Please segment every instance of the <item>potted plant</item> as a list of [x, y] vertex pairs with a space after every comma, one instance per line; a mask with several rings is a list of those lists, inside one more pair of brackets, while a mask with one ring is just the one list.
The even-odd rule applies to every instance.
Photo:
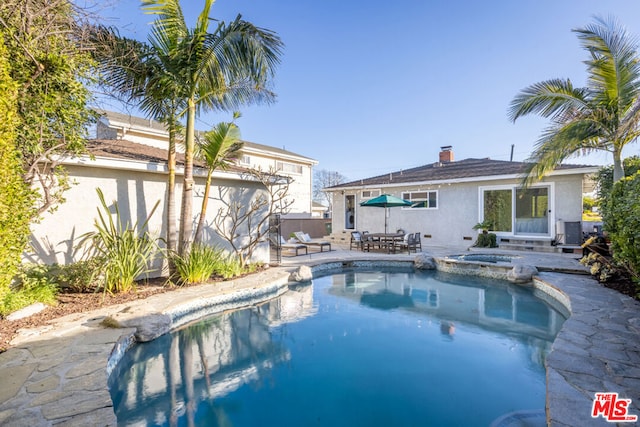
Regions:
[[483, 234], [487, 234], [492, 225], [491, 221], [490, 221], [486, 219], [484, 221], [480, 222], [473, 226], [473, 230], [477, 230], [481, 229]]
[[480, 222], [473, 226], [473, 229], [478, 230], [482, 229], [482, 234], [479, 234], [477, 239], [474, 245], [476, 247], [484, 247], [493, 248], [497, 247], [497, 237], [495, 233], [488, 233], [492, 226], [492, 224], [489, 220], [485, 220]]

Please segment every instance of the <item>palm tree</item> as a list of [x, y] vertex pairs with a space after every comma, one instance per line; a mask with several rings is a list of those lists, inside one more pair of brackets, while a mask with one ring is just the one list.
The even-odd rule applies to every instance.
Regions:
[[587, 87], [575, 89], [570, 80], [554, 79], [536, 83], [522, 90], [511, 102], [508, 116], [515, 122], [519, 117], [532, 113], [551, 119], [551, 125], [544, 130], [528, 160], [529, 165], [526, 171], [525, 184], [542, 177], [571, 155], [584, 155], [597, 150], [609, 151], [613, 154], [614, 168], [614, 182], [625, 176], [621, 157], [623, 146], [635, 141], [639, 134], [638, 123], [640, 116], [640, 60], [635, 39], [629, 36], [624, 28], [611, 18], [607, 20], [596, 18], [594, 23], [583, 28], [575, 30], [583, 48], [589, 52], [589, 58], [586, 62], [588, 74]]
[[[97, 26], [89, 28], [94, 46], [92, 53], [99, 65], [104, 84], [114, 90], [117, 96], [123, 96], [126, 103], [134, 103], [152, 118], [166, 125], [169, 136], [167, 165], [168, 171], [166, 222], [166, 245], [169, 250], [175, 252], [177, 248], [177, 241], [175, 197], [176, 142], [182, 131], [182, 126], [178, 119], [179, 115], [184, 109], [184, 101], [176, 96], [180, 87], [179, 82], [172, 80], [172, 75], [166, 71], [172, 47], [159, 40], [152, 40], [150, 44], [120, 36], [118, 30], [112, 27]], [[170, 273], [173, 274], [173, 266], [170, 260]]]
[[[205, 133], [202, 142], [198, 143], [196, 155], [205, 161], [208, 169], [200, 215], [194, 238], [195, 243], [201, 243], [203, 228], [206, 216], [212, 173], [217, 169], [228, 169], [241, 155], [241, 150], [244, 144], [240, 139], [240, 130], [234, 122], [220, 122], [210, 131]], [[239, 113], [234, 113], [234, 120], [240, 117]]]
[[179, 254], [184, 255], [188, 252], [192, 235], [193, 161], [195, 145], [195, 119], [202, 111], [219, 109], [223, 110], [236, 109], [241, 105], [256, 102], [272, 102], [276, 95], [268, 89], [281, 53], [282, 43], [278, 36], [271, 31], [259, 28], [248, 22], [242, 20], [240, 15], [230, 23], [218, 22], [214, 31], [209, 33], [210, 10], [214, 0], [204, 0], [204, 6], [193, 29], [187, 27], [178, 0], [143, 0], [143, 7], [147, 13], [158, 15], [151, 29], [151, 39], [161, 40], [164, 45], [172, 46], [166, 72], [172, 77], [168, 80], [181, 83], [179, 97], [186, 104], [185, 161], [182, 200], [182, 217], [179, 234]]

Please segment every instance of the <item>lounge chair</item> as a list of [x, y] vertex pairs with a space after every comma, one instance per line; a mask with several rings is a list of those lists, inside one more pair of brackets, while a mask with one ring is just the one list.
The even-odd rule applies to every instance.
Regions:
[[300, 250], [304, 250], [304, 254], [308, 254], [308, 248], [306, 245], [299, 243], [290, 243], [285, 240], [281, 235], [280, 238], [280, 245], [281, 249], [286, 250], [295, 251], [295, 256], [298, 256]]
[[307, 234], [301, 231], [293, 233], [299, 242], [304, 245], [316, 247], [320, 247], [320, 252], [323, 252], [325, 247], [328, 247], [328, 251], [331, 251], [331, 243], [327, 241], [321, 240], [313, 239]]

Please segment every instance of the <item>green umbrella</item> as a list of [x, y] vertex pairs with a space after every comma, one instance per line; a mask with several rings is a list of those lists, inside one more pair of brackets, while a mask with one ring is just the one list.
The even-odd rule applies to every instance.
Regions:
[[[374, 198], [360, 203], [361, 206], [383, 207], [384, 208], [403, 206], [410, 206], [413, 204], [411, 202], [388, 194], [384, 194]], [[387, 232], [387, 212], [385, 209], [385, 235]]]

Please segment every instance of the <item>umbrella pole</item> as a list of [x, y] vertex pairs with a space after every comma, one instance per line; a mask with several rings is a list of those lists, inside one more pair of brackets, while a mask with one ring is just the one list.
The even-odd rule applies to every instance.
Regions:
[[385, 207], [385, 218], [384, 229], [384, 233], [387, 234], [388, 222], [388, 218], [389, 208], [387, 207]]

